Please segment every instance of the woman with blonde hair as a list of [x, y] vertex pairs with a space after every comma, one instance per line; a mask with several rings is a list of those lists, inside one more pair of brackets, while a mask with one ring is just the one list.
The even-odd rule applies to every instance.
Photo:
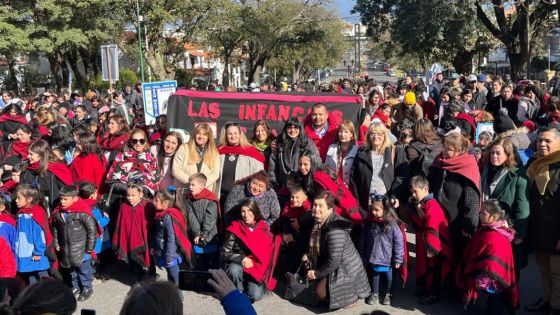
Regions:
[[387, 195], [391, 194], [395, 175], [394, 162], [394, 148], [390, 140], [389, 131], [382, 122], [375, 121], [371, 124], [366, 134], [366, 138], [364, 143], [358, 150], [355, 157], [351, 172], [350, 181], [350, 189], [357, 199], [362, 209], [369, 209], [370, 194]]
[[176, 185], [187, 187], [189, 183], [189, 177], [196, 173], [203, 173], [207, 178], [206, 188], [212, 191], [216, 191], [216, 184], [219, 178], [220, 173], [219, 164], [220, 162], [218, 150], [215, 144], [214, 137], [211, 127], [205, 123], [201, 123], [195, 127], [193, 135], [188, 142], [180, 146], [175, 155], [172, 169], [172, 173], [175, 180]]
[[220, 158], [220, 178], [215, 191], [223, 206], [229, 192], [234, 188], [236, 182], [264, 169], [264, 165], [265, 159], [263, 154], [250, 144], [239, 124], [234, 122], [228, 122], [223, 126], [220, 136], [219, 148]]

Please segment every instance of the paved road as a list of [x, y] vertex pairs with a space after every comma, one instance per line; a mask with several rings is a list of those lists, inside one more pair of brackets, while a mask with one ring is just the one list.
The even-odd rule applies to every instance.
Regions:
[[[379, 305], [371, 306], [360, 301], [356, 307], [350, 310], [339, 310], [332, 314], [368, 314], [374, 310], [382, 310], [392, 314], [446, 314], [463, 314], [467, 315], [479, 314], [480, 307], [471, 307], [468, 311], [464, 311], [461, 305], [454, 301], [444, 300], [440, 303], [430, 306], [422, 306], [417, 303], [417, 299], [414, 295], [414, 277], [413, 270], [410, 271], [408, 284], [406, 288], [397, 290], [393, 299], [392, 307]], [[123, 264], [117, 264], [110, 267], [107, 273], [110, 275], [110, 279], [105, 282], [94, 284], [94, 296], [89, 300], [78, 304], [78, 308], [95, 309], [98, 315], [117, 314], [133, 281], [133, 277]], [[258, 314], [290, 315], [327, 313], [329, 309], [323, 308], [307, 308], [293, 304], [281, 298], [278, 294], [284, 294], [280, 283], [278, 290], [254, 305]], [[213, 315], [224, 314], [220, 303], [210, 296], [189, 292], [185, 292], [184, 308], [185, 314], [196, 314]], [[530, 265], [522, 271], [520, 291], [521, 304], [526, 305], [536, 300], [541, 292], [539, 284], [539, 275], [534, 260], [531, 256]], [[165, 271], [157, 270], [163, 280], [166, 276]], [[413, 235], [409, 235], [409, 242], [414, 243]], [[535, 314], [520, 311], [516, 314]], [[410, 243], [412, 250], [414, 245]]]

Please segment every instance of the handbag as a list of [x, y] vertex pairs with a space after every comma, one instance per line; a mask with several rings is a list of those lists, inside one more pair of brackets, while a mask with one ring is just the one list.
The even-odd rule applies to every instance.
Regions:
[[299, 273], [300, 269], [302, 265], [300, 265], [295, 273], [286, 272], [287, 287], [285, 295], [285, 299], [295, 303], [310, 306], [319, 306], [319, 300], [315, 293], [316, 281], [310, 282], [305, 278], [301, 277]]

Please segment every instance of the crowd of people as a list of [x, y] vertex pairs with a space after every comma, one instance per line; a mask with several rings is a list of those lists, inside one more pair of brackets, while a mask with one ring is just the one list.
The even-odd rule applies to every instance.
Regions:
[[[437, 304], [446, 293], [458, 296], [466, 306], [482, 295], [488, 295], [487, 314], [513, 313], [519, 305], [518, 289], [521, 270], [527, 265], [529, 252], [534, 253], [541, 275], [543, 297], [525, 309], [560, 314], [560, 281], [555, 273], [560, 255], [560, 216], [556, 210], [560, 197], [560, 97], [527, 79], [516, 83], [482, 74], [446, 79], [438, 73], [430, 85], [408, 76], [396, 85], [378, 84], [371, 79], [353, 86], [350, 80], [331, 84], [330, 92], [362, 95], [358, 117], [336, 117], [324, 103], [313, 104], [307, 117], [290, 117], [277, 133], [262, 119], [246, 134], [238, 122], [226, 122], [215, 136], [211, 124], [198, 123], [188, 139], [168, 129], [165, 115], [158, 116], [155, 127], [144, 125], [141, 89], [127, 85], [123, 91], [75, 93], [47, 91], [39, 97], [23, 101], [10, 92], [2, 93], [3, 107], [0, 117], [1, 148], [0, 227], [0, 278], [15, 278], [29, 286], [25, 293], [48, 277], [63, 280], [79, 303], [92, 298], [95, 277], [116, 259], [125, 262], [138, 283], [156, 275], [156, 267], [164, 269], [179, 302], [184, 296], [178, 288], [180, 270], [212, 271], [214, 276], [227, 275], [236, 297], [255, 303], [274, 290], [287, 272], [308, 279], [313, 296], [331, 309], [353, 308], [361, 298], [368, 304], [390, 305], [397, 297], [394, 282], [407, 283], [408, 270], [414, 265], [420, 305]], [[406, 230], [416, 233], [415, 258], [410, 260]], [[139, 304], [128, 299], [122, 307], [133, 313]], [[6, 306], [22, 310], [21, 297]], [[255, 312], [248, 304], [244, 312]]]

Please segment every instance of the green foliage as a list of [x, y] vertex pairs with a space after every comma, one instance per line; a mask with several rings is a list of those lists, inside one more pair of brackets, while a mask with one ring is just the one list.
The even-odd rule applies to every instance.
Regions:
[[137, 73], [131, 69], [127, 68], [120, 68], [119, 71], [119, 79], [118, 85], [120, 89], [124, 88], [124, 84], [128, 82], [132, 85], [135, 85], [136, 82], [139, 81], [139, 77]]

